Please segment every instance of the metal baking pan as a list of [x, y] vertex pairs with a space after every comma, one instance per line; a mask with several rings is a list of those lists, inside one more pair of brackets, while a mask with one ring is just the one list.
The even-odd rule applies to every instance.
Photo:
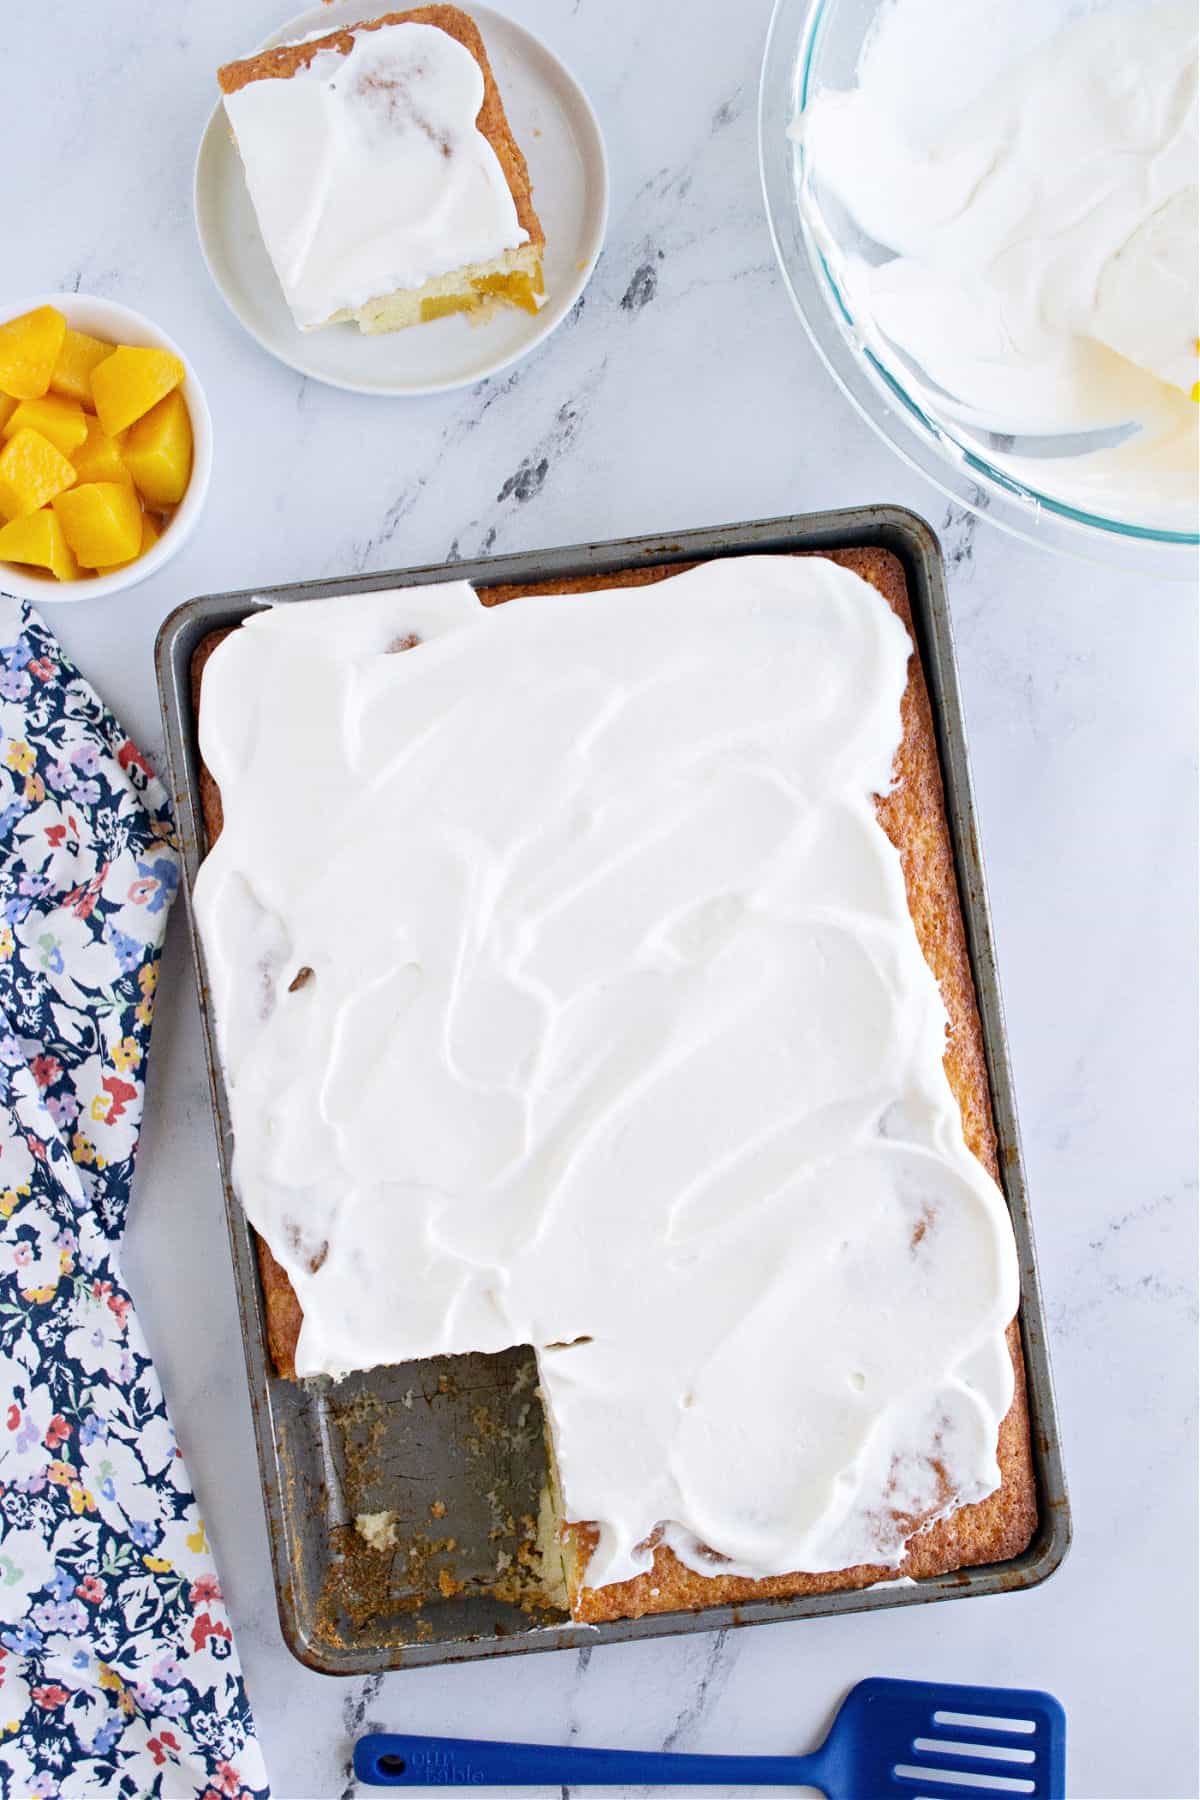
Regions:
[[[221, 1167], [280, 1618], [288, 1648], [314, 1670], [349, 1675], [473, 1658], [924, 1603], [1028, 1588], [1050, 1576], [1068, 1550], [1070, 1520], [995, 959], [977, 836], [940, 546], [927, 524], [905, 509], [876, 506], [196, 598], [172, 612], [157, 637], [156, 662], [170, 773], [183, 857]], [[904, 1584], [687, 1611], [587, 1627], [528, 1597], [520, 1579], [546, 1470], [533, 1351], [439, 1359], [327, 1381], [288, 1382], [275, 1377], [267, 1351], [263, 1303], [253, 1237], [230, 1184], [231, 1132], [215, 1044], [203, 955], [191, 911], [191, 886], [203, 854], [197, 742], [190, 697], [191, 655], [207, 632], [237, 624], [262, 605], [464, 578], [480, 586], [529, 582], [742, 553], [884, 547], [904, 564], [916, 633], [933, 709], [963, 909], [984, 1034], [1005, 1190], [1020, 1256], [1023, 1338], [1040, 1520], [1034, 1543], [1017, 1559]], [[394, 1541], [385, 1551], [369, 1548], [353, 1525], [358, 1514], [391, 1513]]]

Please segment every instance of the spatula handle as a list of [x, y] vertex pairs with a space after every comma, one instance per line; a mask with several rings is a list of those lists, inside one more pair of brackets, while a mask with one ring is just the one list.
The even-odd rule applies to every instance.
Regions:
[[728, 1756], [632, 1751], [537, 1745], [413, 1735], [370, 1734], [355, 1745], [354, 1767], [357, 1780], [368, 1784], [395, 1787], [570, 1784], [575, 1785], [819, 1785], [816, 1767], [819, 1757], [775, 1756]]

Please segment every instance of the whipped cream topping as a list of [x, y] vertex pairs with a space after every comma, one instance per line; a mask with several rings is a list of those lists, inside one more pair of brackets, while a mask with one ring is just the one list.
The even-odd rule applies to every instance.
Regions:
[[[892, 0], [866, 44], [854, 89], [819, 91], [793, 129], [805, 145], [805, 211], [866, 342], [909, 392], [993, 464], [1053, 498], [1136, 525], [1187, 532], [1197, 528], [1200, 348], [1196, 9], [1191, 0], [1109, 7], [1052, 30], [1062, 8], [1017, 6], [998, 39], [993, 7], [970, 0], [947, 34], [944, 8], [922, 0]], [[968, 66], [940, 67], [940, 47], [949, 35], [967, 46]], [[855, 254], [837, 220], [843, 207], [866, 240]], [[977, 93], [980, 67], [1001, 72]], [[1024, 53], [1005, 69], [1005, 55], [1025, 38]]]
[[221, 789], [225, 824], [194, 891], [235, 1137], [234, 1182], [246, 1211], [292, 1279], [303, 1310], [297, 1370], [334, 1373], [443, 1353], [535, 1346], [568, 1517], [600, 1527], [587, 1578], [599, 1586], [647, 1568], [656, 1527], [691, 1567], [757, 1575], [901, 1561], [906, 1531], [998, 1486], [997, 1431], [1013, 1391], [1004, 1331], [1018, 1304], [1016, 1255], [1003, 1196], [967, 1149], [942, 1062], [947, 1016], [909, 915], [899, 859], [876, 820], [872, 796], [889, 789], [911, 644], [901, 623], [868, 583], [821, 558], [755, 557], [706, 564], [651, 588], [517, 599], [488, 610], [465, 582], [275, 608], [256, 615], [219, 647], [204, 671], [201, 750]]
[[400, 288], [414, 288], [468, 264], [489, 262], [526, 241], [501, 164], [475, 122], [484, 98], [483, 72], [469, 51], [446, 32], [425, 24], [404, 23], [355, 32], [351, 51], [320, 50], [290, 77], [255, 79], [224, 99], [244, 164], [247, 183], [268, 252], [298, 326], [311, 328]]

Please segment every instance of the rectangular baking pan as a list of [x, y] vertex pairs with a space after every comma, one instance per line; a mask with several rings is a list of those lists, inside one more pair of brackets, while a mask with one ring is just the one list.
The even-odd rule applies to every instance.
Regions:
[[[1070, 1518], [984, 879], [977, 836], [940, 546], [928, 525], [904, 508], [875, 506], [195, 598], [172, 612], [158, 635], [156, 663], [172, 790], [185, 868], [188, 908], [256, 1438], [282, 1632], [295, 1657], [317, 1671], [348, 1675], [483, 1657], [916, 1604], [1030, 1588], [1056, 1570], [1070, 1543]], [[189, 690], [191, 657], [202, 637], [266, 605], [463, 578], [480, 587], [524, 583], [739, 554], [879, 546], [894, 553], [904, 566], [939, 749], [961, 898], [985, 1041], [1003, 1179], [1020, 1259], [1022, 1330], [1039, 1509], [1036, 1539], [1018, 1558], [910, 1583], [688, 1611], [589, 1626], [527, 1597], [519, 1582], [546, 1471], [533, 1351], [436, 1359], [329, 1381], [287, 1382], [275, 1377], [267, 1351], [263, 1304], [253, 1236], [230, 1183], [231, 1131], [217, 1054], [203, 955], [191, 909], [191, 889], [203, 852], [197, 741]], [[354, 1527], [356, 1515], [391, 1512], [395, 1539], [386, 1553], [368, 1547]]]

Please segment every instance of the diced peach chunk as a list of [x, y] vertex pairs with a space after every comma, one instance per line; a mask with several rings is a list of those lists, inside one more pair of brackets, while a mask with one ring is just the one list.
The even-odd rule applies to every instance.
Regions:
[[481, 304], [472, 292], [460, 292], [427, 297], [420, 301], [420, 322], [427, 322], [457, 313], [474, 311]]
[[12, 519], [27, 516], [70, 487], [76, 481], [76, 471], [71, 462], [42, 434], [30, 428], [24, 428], [11, 437], [0, 452], [0, 515]]
[[102, 570], [130, 560], [137, 555], [141, 543], [142, 525], [141, 507], [133, 487], [125, 482], [87, 483], [59, 494], [54, 501], [67, 541], [79, 562], [90, 568]]
[[83, 444], [87, 435], [87, 423], [82, 407], [76, 402], [51, 393], [38, 398], [20, 401], [0, 433], [6, 441], [25, 427], [39, 432], [68, 457]]
[[151, 506], [160, 507], [178, 504], [186, 489], [192, 464], [192, 433], [187, 405], [177, 388], [155, 405], [131, 426], [122, 453], [123, 459], [143, 497]]
[[536, 295], [542, 291], [529, 273], [521, 270], [473, 278], [472, 287], [483, 299], [498, 296], [510, 304], [534, 315], [539, 310]]
[[121, 457], [124, 438], [114, 439], [108, 436], [95, 418], [86, 415], [86, 436], [81, 446], [73, 452], [71, 457], [80, 483], [133, 480]]
[[148, 347], [120, 346], [92, 370], [91, 384], [95, 410], [106, 433], [112, 437], [124, 430], [182, 382], [186, 371], [182, 361], [170, 352]]
[[[138, 549], [134, 556], [127, 559], [128, 563], [139, 560], [159, 539], [161, 533], [151, 515], [144, 512], [142, 516], [141, 539]], [[116, 568], [127, 566], [127, 563], [118, 565], [111, 565], [107, 572], [112, 573]]]
[[0, 560], [33, 565], [49, 570], [60, 580], [74, 580], [79, 578], [79, 566], [66, 540], [61, 521], [48, 504], [26, 517], [15, 518], [0, 528]]
[[89, 409], [92, 404], [91, 375], [97, 364], [113, 353], [114, 345], [68, 327], [50, 381], [50, 388], [52, 392], [77, 401]]
[[41, 306], [0, 325], [0, 390], [17, 399], [37, 398], [46, 393], [66, 333], [66, 320], [58, 310], [50, 306]]

